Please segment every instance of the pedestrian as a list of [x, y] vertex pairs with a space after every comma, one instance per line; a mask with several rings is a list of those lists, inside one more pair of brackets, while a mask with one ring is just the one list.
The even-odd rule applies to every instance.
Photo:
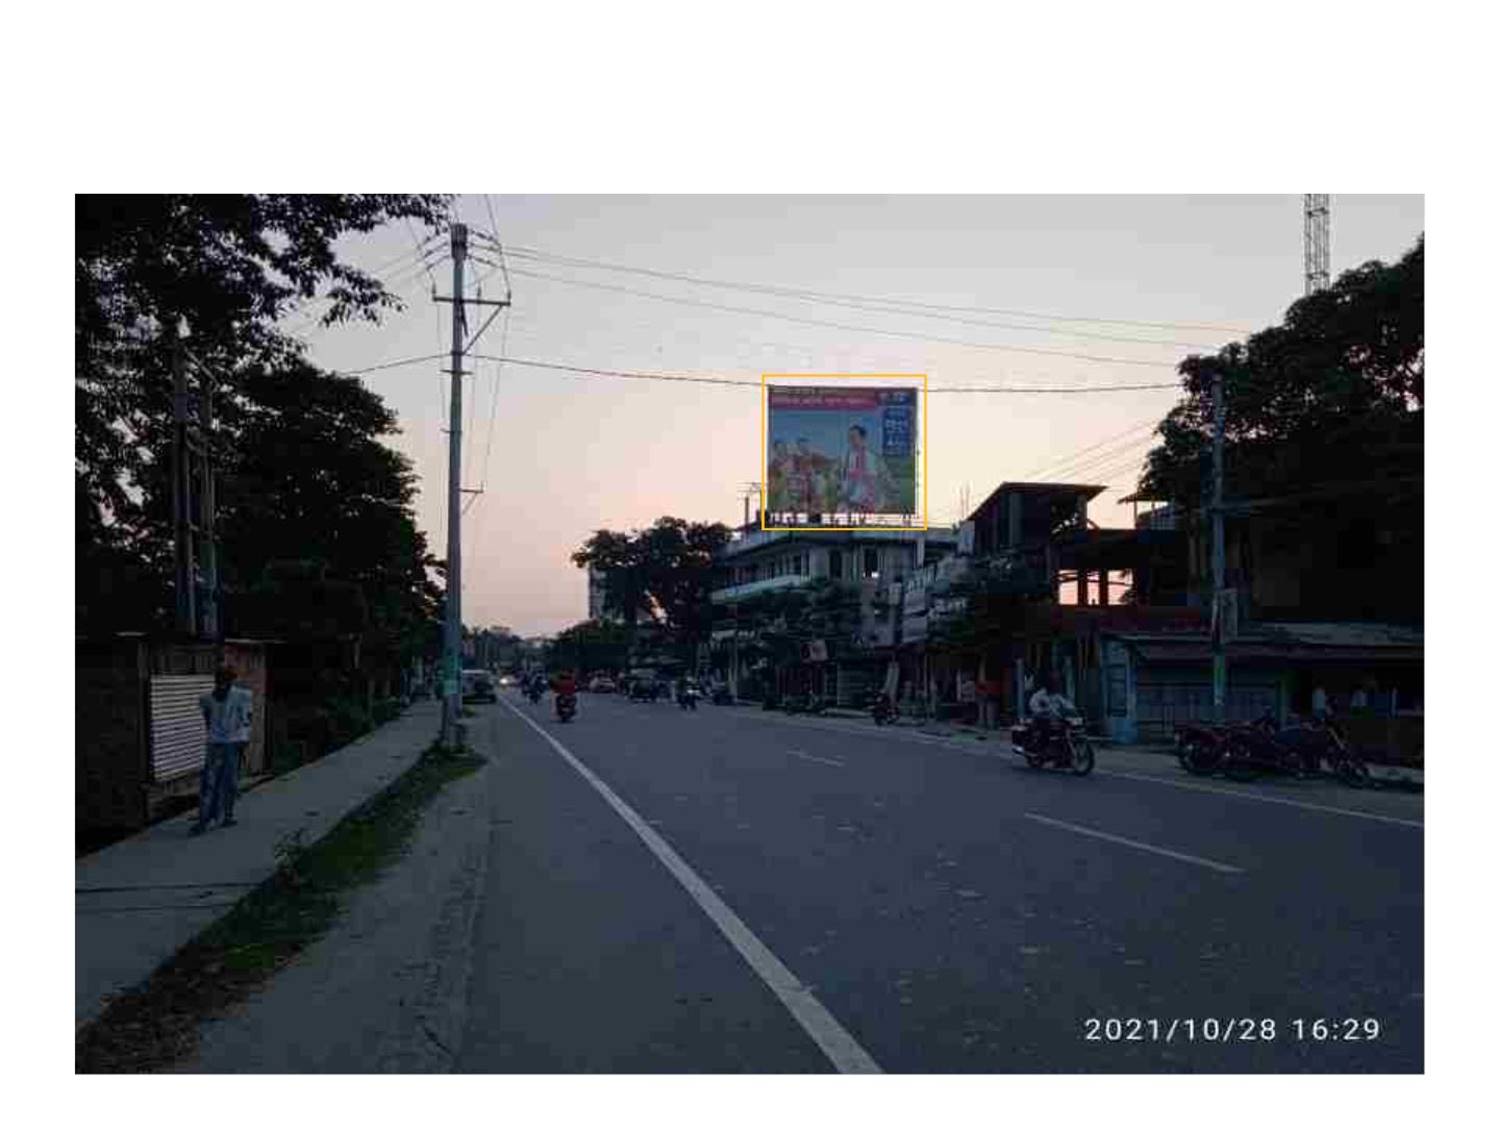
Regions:
[[234, 671], [226, 665], [216, 670], [214, 690], [199, 699], [206, 726], [205, 762], [200, 780], [199, 816], [191, 831], [193, 835], [202, 834], [215, 819], [220, 819], [224, 828], [236, 823], [233, 812], [238, 786], [241, 760], [249, 741], [253, 714], [253, 696], [248, 688], [236, 685]]
[[1330, 710], [1328, 695], [1324, 687], [1320, 684], [1314, 687], [1311, 698], [1311, 710], [1315, 719], [1324, 720], [1328, 718]]

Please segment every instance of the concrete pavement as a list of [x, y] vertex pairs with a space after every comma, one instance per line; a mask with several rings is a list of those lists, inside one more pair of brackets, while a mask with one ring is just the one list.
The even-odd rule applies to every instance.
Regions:
[[197, 812], [163, 821], [128, 839], [78, 860], [75, 869], [75, 1023], [94, 1019], [111, 995], [143, 983], [161, 963], [232, 908], [236, 902], [275, 871], [277, 844], [301, 829], [304, 843], [312, 843], [415, 762], [434, 739], [439, 721], [438, 704], [427, 700], [341, 750], [243, 793], [236, 806], [237, 825], [190, 838], [188, 832]]

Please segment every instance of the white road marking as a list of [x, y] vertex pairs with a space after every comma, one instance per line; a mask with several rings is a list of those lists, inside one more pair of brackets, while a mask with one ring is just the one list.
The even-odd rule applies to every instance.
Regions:
[[[1282, 798], [1101, 767], [1094, 770], [1097, 774], [1141, 781], [1247, 800], [1252, 800], [1420, 829], [1424, 827], [1423, 822], [1399, 817], [1287, 798]], [[965, 740], [959, 736], [940, 735], [907, 728], [897, 731], [878, 729], [859, 730], [851, 724], [841, 727], [822, 724], [815, 720], [801, 720], [756, 714], [747, 718], [806, 729], [829, 731], [856, 731], [863, 735], [910, 743], [942, 746], [973, 757], [1005, 758], [1009, 756], [1007, 743], [996, 739], [994, 750], [979, 749], [965, 744]]]
[[1236, 798], [1279, 804], [1314, 811], [1366, 819], [1420, 829], [1424, 827], [1423, 822], [1386, 815], [1286, 798], [1274, 797], [1259, 793], [1245, 792], [1220, 787], [1103, 768], [1094, 771], [1102, 775], [1126, 778]]
[[1069, 823], [1033, 813], [1025, 813], [1025, 818], [1080, 834], [1097, 838], [1202, 866], [1228, 874], [1243, 874], [1243, 869], [1214, 861]]
[[787, 754], [807, 760], [841, 768], [846, 764], [842, 761], [809, 754], [795, 750], [788, 750]]
[[882, 1074], [879, 1065], [807, 988], [657, 832], [603, 781], [549, 733], [506, 700], [507, 707], [546, 740], [622, 818], [686, 890], [818, 1046], [839, 1073]]

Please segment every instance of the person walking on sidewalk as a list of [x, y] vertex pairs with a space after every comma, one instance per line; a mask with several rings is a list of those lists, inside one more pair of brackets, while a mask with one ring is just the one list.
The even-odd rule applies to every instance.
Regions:
[[238, 789], [241, 760], [249, 741], [253, 711], [253, 696], [250, 689], [235, 685], [235, 672], [227, 666], [221, 666], [216, 673], [214, 690], [200, 698], [199, 704], [207, 727], [205, 761], [201, 777], [198, 819], [191, 831], [193, 835], [202, 834], [213, 821], [221, 817], [224, 828], [234, 824], [233, 808]]

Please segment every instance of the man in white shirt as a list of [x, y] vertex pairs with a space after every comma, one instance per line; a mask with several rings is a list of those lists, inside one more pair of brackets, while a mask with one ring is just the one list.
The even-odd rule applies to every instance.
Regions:
[[1051, 675], [1044, 675], [1035, 692], [1031, 695], [1028, 706], [1029, 712], [1046, 741], [1050, 742], [1060, 729], [1062, 719], [1072, 708], [1072, 703], [1066, 696], [1054, 690]]
[[253, 714], [253, 695], [249, 689], [235, 685], [235, 673], [228, 666], [221, 666], [215, 674], [215, 690], [201, 697], [199, 703], [207, 729], [205, 761], [200, 781], [199, 817], [192, 830], [193, 835], [202, 834], [213, 821], [221, 817], [224, 828], [235, 824], [233, 809], [238, 788], [241, 759], [250, 739]]

